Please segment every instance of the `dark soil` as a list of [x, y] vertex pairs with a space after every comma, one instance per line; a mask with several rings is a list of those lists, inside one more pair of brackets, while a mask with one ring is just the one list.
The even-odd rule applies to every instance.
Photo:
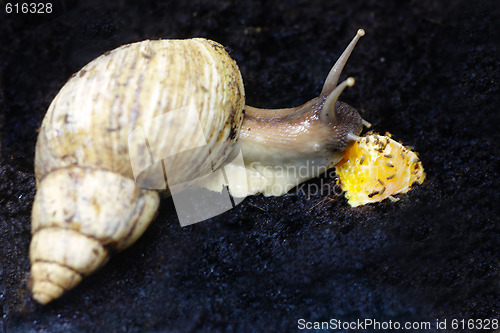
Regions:
[[[6, 14], [3, 1], [0, 10], [0, 196], [0, 332], [140, 332], [161, 331], [282, 332], [298, 330], [298, 320], [315, 321], [371, 319], [396, 322], [425, 321], [433, 324], [429, 332], [452, 332], [451, 320], [500, 318], [499, 251], [499, 64], [498, 43], [500, 13], [497, 1], [435, 0], [407, 1], [190, 1], [188, 5], [180, 1], [56, 1], [52, 14]], [[27, 285], [29, 267], [30, 217], [35, 187], [33, 164], [37, 130], [52, 99], [72, 74], [95, 57], [122, 44], [145, 39], [207, 37], [228, 47], [241, 68], [249, 106], [284, 107], [300, 104], [320, 93], [323, 78], [360, 26], [366, 30], [341, 77], [355, 76], [357, 84], [342, 94], [342, 100], [357, 108], [379, 133], [387, 131], [419, 152], [428, 177], [425, 183], [393, 203], [389, 201], [356, 208], [349, 207], [343, 196], [326, 193], [307, 195], [307, 188], [277, 198], [249, 197], [236, 208], [206, 222], [180, 228], [171, 199], [163, 199], [158, 217], [137, 243], [112, 259], [106, 266], [63, 297], [44, 307], [32, 301]], [[333, 177], [307, 182], [306, 187], [334, 181]], [[437, 330], [435, 320], [447, 320], [447, 330]]]

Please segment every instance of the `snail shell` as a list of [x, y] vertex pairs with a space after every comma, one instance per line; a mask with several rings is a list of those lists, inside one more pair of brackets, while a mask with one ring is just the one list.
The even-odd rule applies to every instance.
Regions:
[[[131, 163], [150, 165], [150, 152], [179, 152], [191, 149], [190, 153], [174, 155], [170, 162], [169, 178], [179, 182], [192, 179], [218, 167], [232, 150], [243, 118], [244, 96], [243, 82], [238, 67], [220, 44], [206, 39], [183, 40], [148, 40], [123, 46], [97, 58], [84, 67], [69, 80], [52, 102], [43, 121], [36, 146], [35, 170], [38, 188], [32, 211], [32, 241], [30, 246], [31, 274], [31, 290], [36, 301], [46, 304], [74, 286], [108, 260], [110, 253], [124, 249], [135, 241], [144, 231], [156, 213], [159, 202], [157, 191], [146, 189], [155, 170], [148, 169], [136, 178]], [[181, 123], [175, 116], [165, 129], [165, 122], [153, 120], [170, 111], [196, 114], [185, 118], [199, 119], [207, 145], [194, 150], [191, 141], [196, 127], [190, 122]], [[130, 135], [137, 127], [147, 134], [147, 141], [141, 136]]]

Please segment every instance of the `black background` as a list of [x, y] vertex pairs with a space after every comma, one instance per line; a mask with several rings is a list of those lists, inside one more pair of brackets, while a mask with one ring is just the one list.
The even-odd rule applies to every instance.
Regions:
[[[431, 321], [449, 319], [458, 319], [499, 318], [499, 278], [498, 173], [499, 85], [498, 26], [500, 18], [497, 1], [435, 0], [405, 1], [276, 1], [166, 1], [162, 2], [120, 1], [104, 4], [97, 1], [53, 1], [53, 14], [6, 14], [3, 1], [0, 16], [0, 257], [0, 332], [35, 331], [53, 332], [228, 331], [296, 331], [298, 318], [322, 322], [334, 318], [345, 321], [368, 318], [384, 321]], [[309, 195], [294, 190], [281, 198], [249, 197], [236, 208], [206, 222], [180, 228], [171, 199], [163, 199], [158, 216], [138, 243], [113, 258], [106, 266], [63, 297], [44, 307], [33, 302], [27, 287], [29, 267], [30, 215], [35, 188], [33, 161], [37, 130], [52, 99], [70, 76], [95, 57], [122, 44], [145, 39], [207, 37], [228, 46], [241, 69], [249, 105], [261, 107], [288, 107], [300, 104], [317, 95], [330, 68], [360, 26], [366, 30], [340, 78], [356, 77], [356, 85], [344, 92], [340, 99], [357, 108], [379, 133], [387, 131], [419, 152], [428, 177], [425, 183], [393, 203], [389, 201], [351, 209], [341, 195]], [[328, 176], [305, 185], [335, 181]]]

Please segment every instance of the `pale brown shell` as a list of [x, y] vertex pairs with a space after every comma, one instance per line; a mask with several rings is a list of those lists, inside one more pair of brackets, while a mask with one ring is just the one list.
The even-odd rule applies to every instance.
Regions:
[[[88, 64], [69, 80], [52, 102], [43, 121], [36, 147], [35, 170], [38, 188], [33, 207], [32, 222], [33, 239], [30, 247], [31, 269], [31, 286], [34, 299], [44, 304], [59, 296], [107, 261], [110, 251], [121, 250], [135, 241], [143, 232], [156, 212], [159, 200], [157, 192], [146, 188], [158, 189], [157, 169], [147, 166], [162, 165], [158, 158], [168, 157], [167, 179], [180, 183], [196, 178], [218, 167], [232, 150], [243, 118], [244, 92], [241, 76], [237, 66], [220, 44], [206, 39], [183, 40], [151, 40], [125, 45], [103, 55]], [[196, 139], [196, 124], [201, 124], [206, 145], [191, 142]], [[177, 115], [165, 121], [164, 115]], [[133, 172], [137, 169], [145, 171], [139, 174]]]

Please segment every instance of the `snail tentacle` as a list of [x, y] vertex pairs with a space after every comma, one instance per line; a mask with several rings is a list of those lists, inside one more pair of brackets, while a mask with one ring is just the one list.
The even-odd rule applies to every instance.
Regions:
[[354, 78], [350, 77], [339, 85], [329, 94], [324, 103], [321, 109], [320, 118], [324, 123], [329, 124], [327, 123], [335, 124], [337, 121], [336, 116], [335, 105], [340, 95], [347, 86], [352, 87], [355, 82]]
[[363, 126], [367, 127], [365, 128], [369, 128], [373, 125], [371, 123], [363, 119], [362, 120]]
[[320, 95], [325, 96], [329, 95], [336, 87], [341, 73], [354, 48], [361, 37], [364, 36], [365, 32], [363, 29], [359, 29], [356, 35], [350, 43], [336, 62], [330, 71], [324, 83], [322, 91]]
[[358, 141], [362, 138], [361, 137], [352, 133], [348, 133], [347, 136], [350, 141]]

